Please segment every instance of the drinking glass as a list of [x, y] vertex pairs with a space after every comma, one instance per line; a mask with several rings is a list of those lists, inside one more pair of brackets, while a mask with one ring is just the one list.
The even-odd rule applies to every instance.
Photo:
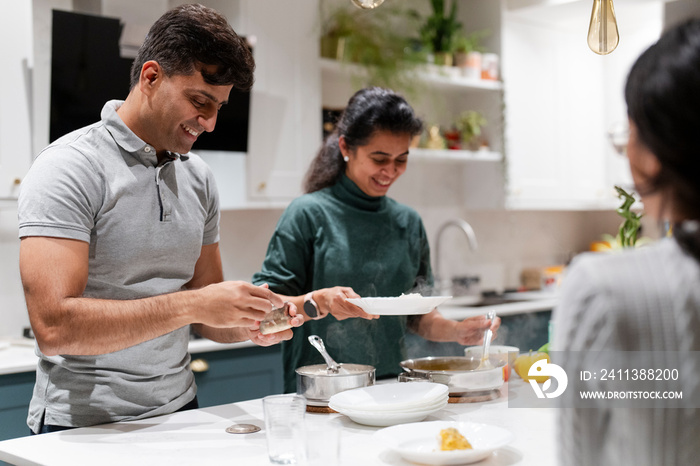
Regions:
[[274, 395], [263, 398], [263, 406], [265, 427], [269, 458], [272, 463], [279, 464], [303, 464], [305, 460], [305, 453], [304, 416], [306, 408], [306, 400], [302, 396], [290, 394], [291, 395]]

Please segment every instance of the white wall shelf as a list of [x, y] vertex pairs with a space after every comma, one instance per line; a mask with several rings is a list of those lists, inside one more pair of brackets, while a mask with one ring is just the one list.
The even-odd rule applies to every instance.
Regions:
[[503, 158], [502, 153], [485, 150], [474, 151], [462, 150], [441, 150], [421, 148], [410, 148], [410, 156], [411, 160], [430, 161], [437, 161], [488, 162], [500, 162]]
[[[469, 78], [455, 74], [460, 70], [455, 67], [449, 67], [430, 65], [426, 65], [425, 69], [418, 71], [418, 78], [425, 84], [437, 86], [444, 88], [452, 88], [465, 90], [482, 91], [500, 91], [504, 88], [502, 82], [493, 80], [486, 80]], [[366, 73], [362, 65], [324, 58], [320, 58], [320, 64], [322, 71], [334, 75], [337, 77], [346, 76], [355, 74], [361, 76]]]

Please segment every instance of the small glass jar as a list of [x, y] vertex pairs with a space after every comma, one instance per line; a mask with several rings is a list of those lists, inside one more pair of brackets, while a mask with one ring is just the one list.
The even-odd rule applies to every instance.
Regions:
[[263, 334], [267, 334], [276, 333], [288, 329], [292, 327], [291, 320], [292, 318], [289, 314], [289, 302], [285, 302], [282, 307], [274, 309], [268, 313], [260, 324], [259, 331]]

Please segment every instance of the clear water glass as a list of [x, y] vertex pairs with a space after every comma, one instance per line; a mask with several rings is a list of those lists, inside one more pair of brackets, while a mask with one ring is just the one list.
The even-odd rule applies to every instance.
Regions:
[[274, 395], [263, 398], [263, 405], [265, 428], [269, 459], [273, 464], [305, 464], [305, 440], [304, 417], [306, 409], [306, 399], [302, 396], [291, 394], [289, 395]]

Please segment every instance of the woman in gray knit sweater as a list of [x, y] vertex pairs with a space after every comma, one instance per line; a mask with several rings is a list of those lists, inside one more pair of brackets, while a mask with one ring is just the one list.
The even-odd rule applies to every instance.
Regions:
[[[660, 392], [665, 390], [682, 391], [684, 397], [673, 405], [661, 401], [631, 406], [618, 400], [599, 400], [593, 408], [570, 407], [558, 410], [559, 460], [562, 465], [687, 465], [700, 463], [700, 413], [697, 408], [700, 389], [700, 260], [700, 28], [700, 20], [692, 20], [668, 31], [637, 59], [628, 77], [625, 91], [630, 127], [627, 154], [636, 189], [643, 201], [646, 215], [673, 225], [673, 235], [645, 248], [604, 255], [587, 254], [575, 259], [566, 277], [560, 303], [555, 311], [553, 346], [566, 364], [583, 364], [596, 352], [621, 355], [647, 368], [678, 368], [678, 380], [655, 381], [650, 385]], [[617, 389], [632, 391], [640, 385], [625, 376], [625, 368], [632, 372], [631, 361], [629, 367], [618, 366]], [[584, 384], [569, 372], [569, 391], [576, 393]], [[604, 388], [600, 372], [588, 387]]]

